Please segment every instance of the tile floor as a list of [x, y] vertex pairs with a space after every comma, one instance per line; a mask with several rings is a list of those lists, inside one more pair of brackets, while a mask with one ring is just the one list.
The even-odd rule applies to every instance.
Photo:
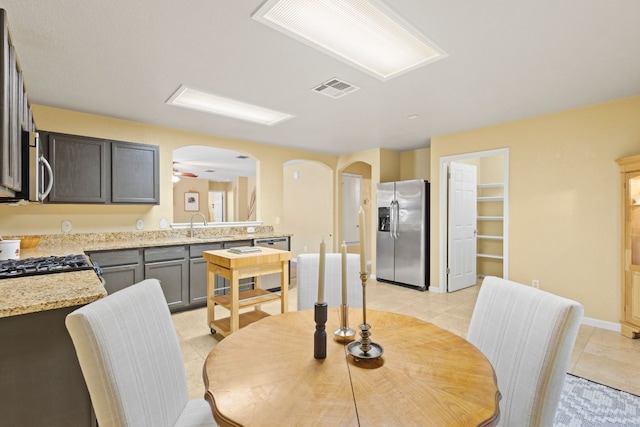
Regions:
[[[640, 340], [631, 340], [615, 332], [588, 326], [581, 326], [569, 367], [569, 372], [584, 378], [619, 389], [640, 395]], [[367, 308], [397, 312], [414, 316], [433, 323], [452, 332], [465, 337], [479, 289], [478, 285], [457, 292], [445, 294], [423, 292], [370, 280], [367, 286]], [[191, 398], [203, 396], [202, 368], [207, 355], [218, 342], [219, 335], [211, 335], [207, 323], [206, 307], [174, 314], [173, 318], [183, 352], [188, 379]], [[297, 309], [297, 296], [295, 284], [292, 284], [289, 300], [289, 308], [292, 312]], [[273, 314], [279, 313], [279, 301], [263, 305], [263, 310]], [[228, 313], [225, 309], [217, 307], [222, 318]]]

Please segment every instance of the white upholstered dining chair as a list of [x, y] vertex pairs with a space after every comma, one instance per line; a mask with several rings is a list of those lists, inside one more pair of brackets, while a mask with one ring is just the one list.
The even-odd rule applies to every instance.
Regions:
[[[297, 296], [298, 310], [302, 310], [312, 308], [317, 299], [319, 264], [319, 254], [315, 253], [299, 254], [296, 261], [297, 288]], [[329, 307], [339, 307], [342, 301], [342, 275], [341, 253], [327, 253], [325, 259], [325, 299]], [[347, 302], [350, 307], [362, 307], [362, 285], [359, 277], [360, 261], [360, 254], [347, 254]]]
[[210, 405], [203, 399], [189, 400], [187, 382], [181, 350], [167, 304], [159, 282], [155, 279], [148, 279], [82, 307], [69, 314], [65, 321], [74, 345], [100, 427], [111, 427], [215, 426]]
[[495, 277], [486, 277], [482, 284], [472, 316], [467, 339], [484, 353], [493, 365], [502, 397], [500, 404], [500, 425], [508, 427], [553, 426], [568, 365], [584, 310], [581, 304], [522, 284]]

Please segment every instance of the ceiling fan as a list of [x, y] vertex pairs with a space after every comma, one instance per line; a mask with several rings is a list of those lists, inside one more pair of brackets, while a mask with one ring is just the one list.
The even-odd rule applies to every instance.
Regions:
[[173, 175], [176, 176], [180, 176], [187, 177], [196, 178], [199, 176], [191, 172], [179, 172], [175, 165], [179, 162], [173, 162]]

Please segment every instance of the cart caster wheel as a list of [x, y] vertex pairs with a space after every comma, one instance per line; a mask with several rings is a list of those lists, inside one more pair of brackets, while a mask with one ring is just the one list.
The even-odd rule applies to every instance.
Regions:
[[210, 329], [210, 333], [213, 335], [215, 335], [217, 332], [215, 329], [211, 328]]

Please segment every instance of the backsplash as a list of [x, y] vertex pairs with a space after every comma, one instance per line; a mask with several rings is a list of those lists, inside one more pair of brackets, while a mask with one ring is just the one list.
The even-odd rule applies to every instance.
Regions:
[[[41, 235], [40, 247], [53, 247], [75, 245], [85, 245], [88, 243], [105, 243], [129, 241], [162, 240], [174, 239], [178, 240], [190, 237], [190, 230], [188, 229], [180, 229], [148, 231], [107, 232], [99, 233], [69, 233], [47, 234]], [[273, 233], [273, 226], [255, 226], [255, 233], [247, 234], [247, 227], [241, 227], [194, 228], [194, 235], [201, 237], [206, 237], [247, 236], [250, 238], [255, 235], [268, 234]], [[25, 235], [19, 235], [15, 236], [3, 236], [4, 239], [20, 239], [25, 237]]]

